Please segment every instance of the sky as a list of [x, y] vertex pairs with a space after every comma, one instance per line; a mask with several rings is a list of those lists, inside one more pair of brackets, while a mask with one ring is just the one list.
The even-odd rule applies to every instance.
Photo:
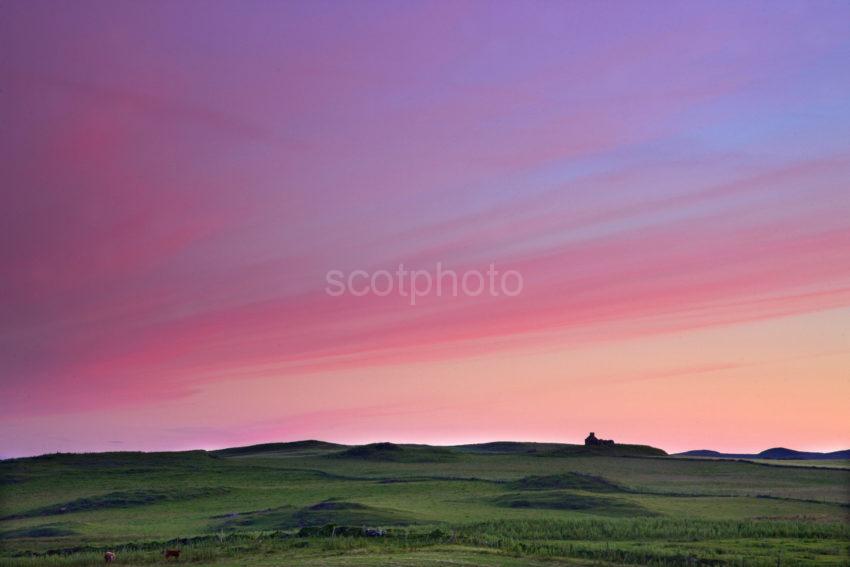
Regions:
[[[499, 440], [579, 442], [588, 434], [677, 451], [705, 448], [741, 452], [782, 445], [807, 451], [850, 448], [850, 174], [850, 3], [836, 1], [786, 2], [242, 2], [10, 1], [0, 5], [0, 132], [3, 205], [0, 218], [0, 457], [61, 451], [176, 450], [313, 438], [346, 443], [389, 441], [446, 444]], [[328, 294], [328, 273], [394, 271], [400, 265], [432, 274], [437, 264], [460, 273], [494, 267], [521, 274], [521, 293], [421, 297], [414, 306], [402, 293]]]

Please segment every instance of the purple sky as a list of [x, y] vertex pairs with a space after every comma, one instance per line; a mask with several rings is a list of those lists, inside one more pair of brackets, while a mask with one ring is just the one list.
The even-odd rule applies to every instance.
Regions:
[[[449, 443], [502, 438], [577, 441], [592, 429], [605, 436], [679, 449], [755, 450], [778, 444], [814, 449], [847, 448], [850, 436], [841, 401], [850, 397], [850, 8], [847, 2], [72, 2], [8, 1], [0, 6], [3, 198], [0, 249], [0, 456], [63, 450], [169, 449], [315, 437], [348, 442], [383, 440]], [[430, 298], [413, 307], [401, 296], [329, 297], [324, 290], [327, 270], [392, 270], [401, 262], [414, 269], [485, 269], [490, 263], [522, 273], [524, 290], [517, 298]]]

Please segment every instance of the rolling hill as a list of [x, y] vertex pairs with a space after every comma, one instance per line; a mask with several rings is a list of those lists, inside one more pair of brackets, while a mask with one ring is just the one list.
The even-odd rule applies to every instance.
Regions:
[[765, 450], [756, 454], [741, 454], [723, 453], [712, 450], [694, 450], [676, 454], [673, 456], [699, 457], [733, 459], [759, 459], [782, 460], [837, 460], [850, 459], [850, 450], [843, 450], [825, 453], [821, 452], [805, 452], [779, 447]]
[[238, 447], [228, 448], [212, 451], [211, 454], [224, 457], [253, 456], [260, 456], [264, 454], [299, 453], [319, 453], [333, 451], [339, 451], [347, 448], [347, 446], [333, 443], [315, 440], [304, 440], [304, 441], [269, 443]]
[[272, 443], [212, 451], [57, 454], [0, 461], [0, 567], [78, 566], [103, 564], [105, 550], [117, 551], [119, 566], [163, 565], [162, 549], [180, 546], [180, 562], [200, 566], [249, 565], [253, 567], [405, 565], [411, 567], [446, 565], [528, 566], [699, 565], [752, 565], [841, 565], [846, 556], [849, 469], [788, 465], [758, 466], [736, 459], [672, 458], [651, 447], [623, 445], [596, 447], [545, 443], [499, 442], [451, 447], [386, 443], [351, 446], [311, 441]]

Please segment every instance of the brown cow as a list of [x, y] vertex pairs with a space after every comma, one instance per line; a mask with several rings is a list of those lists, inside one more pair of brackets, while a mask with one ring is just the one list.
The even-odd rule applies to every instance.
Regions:
[[106, 563], [109, 563], [115, 561], [116, 557], [115, 553], [111, 551], [107, 551], [104, 555], [104, 559]]
[[180, 550], [178, 549], [166, 549], [164, 552], [164, 556], [166, 560], [173, 557], [173, 558], [178, 559], [179, 559], [180, 554]]

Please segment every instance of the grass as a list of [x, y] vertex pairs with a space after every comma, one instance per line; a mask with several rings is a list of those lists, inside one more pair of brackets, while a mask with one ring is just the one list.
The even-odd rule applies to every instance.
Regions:
[[622, 499], [579, 494], [561, 491], [554, 492], [514, 493], [497, 497], [493, 501], [496, 505], [505, 507], [556, 510], [568, 510], [589, 513], [594, 515], [620, 517], [649, 516], [654, 514], [638, 504]]
[[314, 440], [307, 440], [303, 441], [282, 443], [270, 443], [224, 449], [211, 452], [213, 455], [225, 457], [240, 457], [251, 456], [253, 457], [266, 455], [273, 456], [280, 454], [299, 454], [303, 455], [308, 454], [318, 454], [329, 451], [344, 449], [346, 446], [337, 444]]
[[419, 445], [401, 445], [384, 442], [352, 447], [339, 452], [328, 455], [333, 458], [344, 459], [353, 459], [373, 461], [383, 461], [407, 463], [432, 463], [456, 460], [460, 455], [450, 448]]
[[47, 506], [0, 518], [0, 520], [6, 520], [31, 517], [62, 515], [77, 512], [115, 508], [123, 508], [147, 505], [160, 502], [189, 500], [190, 499], [224, 494], [230, 490], [225, 487], [206, 487], [197, 489], [187, 488], [176, 490], [157, 490], [143, 489], [113, 492], [87, 497], [79, 498], [66, 502]]
[[364, 526], [405, 525], [413, 523], [412, 519], [395, 510], [376, 507], [354, 502], [331, 499], [300, 508], [289, 506], [237, 513], [231, 513], [216, 517], [223, 519], [218, 529], [235, 530], [242, 530], [246, 528], [253, 530], [283, 530], [295, 527], [323, 526], [328, 525]]
[[509, 483], [510, 488], [520, 490], [537, 490], [570, 489], [605, 492], [618, 492], [624, 490], [615, 484], [601, 477], [585, 474], [569, 472], [560, 474], [541, 476], [529, 476]]
[[116, 549], [120, 566], [162, 563], [161, 549], [181, 545], [181, 561], [199, 565], [670, 565], [847, 565], [850, 534], [850, 474], [848, 470], [652, 456], [570, 453], [553, 444], [500, 443], [450, 448], [381, 444], [353, 448], [315, 442], [274, 444], [217, 452], [56, 455], [0, 462], [0, 566], [102, 564], [104, 549]]

